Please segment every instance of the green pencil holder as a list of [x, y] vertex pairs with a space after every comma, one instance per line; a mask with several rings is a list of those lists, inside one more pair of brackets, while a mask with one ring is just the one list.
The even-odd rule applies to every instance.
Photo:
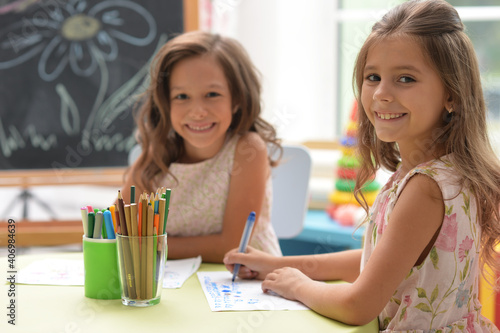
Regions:
[[95, 239], [84, 237], [83, 238], [84, 274], [85, 280], [84, 282], [85, 296], [89, 298], [110, 300], [111, 299], [121, 299], [121, 288], [119, 274], [116, 239]]

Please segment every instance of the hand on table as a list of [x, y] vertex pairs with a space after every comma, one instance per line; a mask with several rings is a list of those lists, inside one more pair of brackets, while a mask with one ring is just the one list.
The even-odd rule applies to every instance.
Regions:
[[288, 267], [284, 267], [275, 270], [267, 275], [265, 279], [262, 283], [262, 290], [265, 292], [271, 291], [285, 298], [292, 300], [297, 300], [297, 290], [312, 280], [304, 274], [299, 270], [294, 268]]

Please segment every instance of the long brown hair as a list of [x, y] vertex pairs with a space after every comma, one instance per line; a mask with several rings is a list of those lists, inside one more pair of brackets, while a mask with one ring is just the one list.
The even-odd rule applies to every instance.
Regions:
[[[158, 52], [153, 61], [151, 68], [151, 83], [144, 95], [143, 103], [136, 116], [136, 122], [138, 129], [137, 137], [142, 149], [141, 154], [130, 169], [134, 182], [142, 188], [151, 191], [157, 186], [157, 182], [168, 173], [170, 164], [178, 160], [183, 154], [183, 139], [173, 130], [170, 117], [170, 74], [177, 63], [181, 60], [191, 57], [206, 55], [213, 56], [223, 69], [230, 90], [232, 102], [232, 108], [238, 107], [228, 130], [231, 136], [237, 134], [242, 134], [252, 131], [258, 133], [263, 140], [275, 150], [281, 150], [281, 146], [273, 126], [261, 118], [261, 86], [257, 70], [254, 66], [244, 48], [235, 39], [200, 31], [196, 31], [179, 35], [166, 43]], [[269, 159], [271, 167], [275, 165], [275, 161]]]
[[363, 80], [363, 72], [370, 47], [387, 37], [400, 36], [411, 39], [418, 44], [440, 77], [453, 102], [453, 113], [447, 119], [443, 119], [443, 126], [438, 130], [427, 148], [438, 146], [445, 148], [445, 154], [449, 154], [456, 171], [463, 178], [463, 186], [470, 189], [475, 196], [478, 207], [478, 221], [482, 229], [481, 252], [482, 264], [486, 263], [500, 271], [500, 260], [495, 258], [495, 247], [500, 241], [500, 163], [491, 146], [487, 133], [486, 108], [481, 85], [479, 67], [474, 49], [456, 10], [445, 1], [437, 0], [422, 1], [412, 0], [395, 7], [374, 25], [370, 34], [359, 52], [355, 65], [353, 80], [358, 102], [358, 151], [363, 162], [356, 183], [356, 196], [367, 210], [367, 205], [359, 189], [381, 167], [391, 171], [396, 170], [401, 158], [397, 145], [393, 142], [383, 142], [376, 137], [375, 129], [368, 119], [361, 102], [361, 95]]

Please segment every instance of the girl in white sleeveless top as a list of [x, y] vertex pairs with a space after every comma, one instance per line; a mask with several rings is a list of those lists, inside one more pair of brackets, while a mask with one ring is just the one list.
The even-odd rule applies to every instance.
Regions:
[[225, 252], [238, 245], [249, 213], [255, 211], [256, 221], [250, 242], [251, 245], [273, 255], [281, 255], [279, 244], [271, 224], [270, 217], [272, 191], [270, 178], [272, 166], [277, 163], [268, 157], [268, 148], [282, 150], [274, 128], [261, 118], [260, 85], [256, 70], [242, 46], [233, 39], [203, 32], [189, 32], [176, 37], [165, 44], [156, 55], [152, 68], [151, 83], [136, 118], [138, 129], [138, 139], [143, 151], [127, 173], [122, 193], [125, 201], [130, 200], [126, 196], [131, 185], [135, 185], [137, 196], [144, 191], [149, 193], [160, 187], [172, 188], [169, 214], [166, 229], [168, 236], [168, 257], [174, 259], [201, 255], [204, 262], [222, 262]]

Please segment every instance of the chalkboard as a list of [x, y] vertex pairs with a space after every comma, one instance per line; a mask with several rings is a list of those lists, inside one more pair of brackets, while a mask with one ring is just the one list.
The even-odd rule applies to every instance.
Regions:
[[183, 31], [183, 0], [142, 0], [138, 1], [116, 0], [49, 0], [45, 1], [18, 0], [0, 2], [0, 169], [36, 169], [126, 166], [128, 153], [135, 143], [134, 135], [133, 108], [138, 96], [148, 84], [150, 61], [158, 49], [170, 38]]

